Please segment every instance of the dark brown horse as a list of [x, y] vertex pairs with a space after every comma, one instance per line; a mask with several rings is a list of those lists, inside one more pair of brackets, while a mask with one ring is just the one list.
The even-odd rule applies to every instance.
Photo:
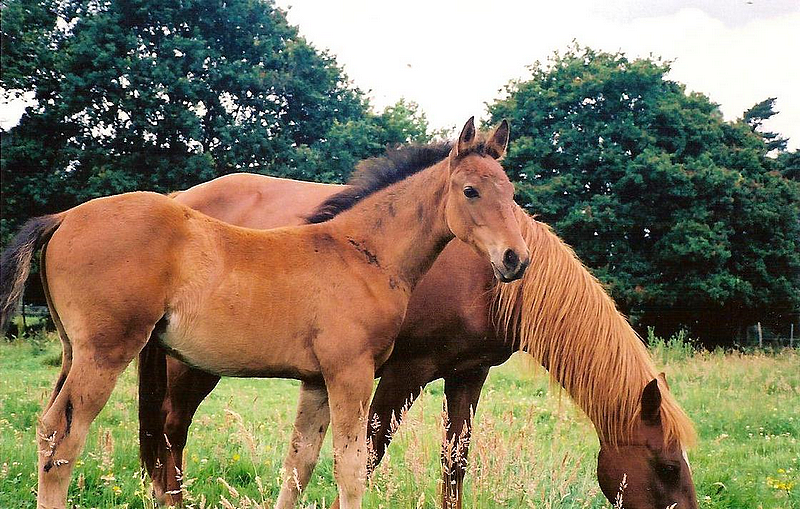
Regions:
[[[505, 361], [518, 348], [528, 352], [541, 362], [593, 421], [601, 442], [597, 476], [604, 494], [614, 503], [624, 473], [628, 482], [623, 498], [626, 508], [662, 509], [675, 502], [682, 508], [697, 507], [691, 476], [681, 450], [693, 440], [692, 426], [662, 383], [655, 382], [656, 372], [643, 345], [602, 288], [563, 242], [546, 226], [517, 211], [533, 261], [520, 284], [495, 285], [491, 267], [462, 242], [450, 243], [414, 292], [392, 355], [379, 371], [381, 379], [372, 402], [370, 421], [380, 424], [369, 429], [379, 462], [391, 439], [392, 422], [429, 382], [444, 377], [449, 421], [447, 435], [450, 445], [444, 454], [444, 508], [459, 507], [472, 416], [489, 368]], [[225, 221], [257, 229], [304, 223], [320, 202], [340, 191], [342, 187], [245, 174], [232, 174], [175, 194], [176, 200]], [[163, 392], [151, 395], [141, 405], [142, 455], [158, 491], [170, 490], [179, 501], [181, 486], [174, 473], [180, 468], [188, 429], [196, 408], [220, 378], [191, 368], [171, 357], [166, 359], [168, 378]], [[164, 352], [155, 352], [140, 365], [147, 370], [148, 362], [165, 363]], [[168, 436], [171, 450], [162, 437]]]
[[323, 424], [332, 421], [335, 475], [342, 508], [361, 506], [367, 463], [366, 418], [376, 369], [389, 357], [412, 291], [450, 240], [457, 236], [490, 261], [498, 277], [506, 282], [522, 277], [529, 257], [515, 214], [513, 187], [497, 161], [503, 155], [508, 139], [508, 124], [504, 121], [490, 137], [479, 141], [471, 118], [456, 143], [407, 148], [362, 167], [355, 175], [352, 187], [324, 202], [317, 214], [331, 220], [316, 224], [265, 231], [240, 228], [209, 217], [156, 193], [132, 193], [93, 200], [59, 214], [29, 221], [2, 257], [0, 326], [5, 323], [22, 290], [35, 247], [42, 246], [42, 275], [48, 303], [64, 348], [61, 374], [38, 426], [39, 463], [38, 504], [41, 508], [64, 508], [73, 466], [91, 423], [108, 399], [119, 375], [151, 340], [191, 365], [217, 375], [289, 377], [304, 381], [294, 440], [308, 445], [290, 450], [286, 465], [287, 475], [279, 507], [292, 507], [298, 492], [293, 474], [304, 471], [317, 460]]

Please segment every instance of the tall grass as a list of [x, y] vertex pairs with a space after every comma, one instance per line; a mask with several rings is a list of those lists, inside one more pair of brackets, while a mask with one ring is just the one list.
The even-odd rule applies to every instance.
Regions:
[[[666, 372], [672, 390], [696, 422], [702, 440], [690, 456], [702, 508], [800, 508], [799, 458], [800, 356], [796, 351], [757, 353], [694, 351], [684, 334], [665, 339], [649, 338], [656, 361]], [[529, 369], [524, 356], [517, 356], [491, 373], [483, 392], [468, 461], [465, 507], [480, 508], [531, 507], [540, 508], [589, 508], [612, 507], [601, 496], [595, 480], [597, 440], [590, 424], [562, 393], [550, 391], [547, 375], [539, 368]], [[271, 507], [280, 488], [280, 466], [288, 443], [299, 384], [284, 380], [227, 380], [205, 401], [195, 419], [186, 453], [184, 479], [189, 507]], [[34, 507], [36, 479], [35, 422], [56, 378], [60, 346], [50, 339], [37, 347], [22, 341], [0, 344], [0, 507]], [[85, 450], [77, 462], [69, 497], [75, 507], [155, 508], [149, 486], [138, 465], [135, 376], [129, 369], [90, 431]], [[440, 381], [428, 387], [406, 417], [367, 492], [365, 508], [438, 508], [439, 504], [443, 385]], [[304, 508], [326, 508], [336, 495], [329, 439], [301, 504]]]

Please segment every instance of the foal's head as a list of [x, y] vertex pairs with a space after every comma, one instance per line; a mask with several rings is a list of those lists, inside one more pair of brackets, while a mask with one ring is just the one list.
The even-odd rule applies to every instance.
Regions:
[[446, 201], [446, 221], [453, 234], [491, 262], [496, 277], [503, 282], [513, 281], [521, 277], [529, 263], [530, 252], [520, 233], [520, 228], [515, 215], [514, 188], [498, 161], [505, 155], [509, 137], [509, 125], [505, 120], [484, 140], [478, 140], [473, 118], [469, 118], [448, 157], [449, 172], [449, 186]]
[[601, 490], [612, 504], [617, 504], [617, 498], [621, 497], [622, 507], [626, 509], [696, 509], [698, 505], [690, 468], [684, 450], [678, 441], [674, 440], [665, 444], [661, 410], [662, 398], [657, 379], [653, 379], [643, 390], [641, 404], [641, 413], [630, 440], [616, 446], [602, 443], [598, 458], [597, 475]]

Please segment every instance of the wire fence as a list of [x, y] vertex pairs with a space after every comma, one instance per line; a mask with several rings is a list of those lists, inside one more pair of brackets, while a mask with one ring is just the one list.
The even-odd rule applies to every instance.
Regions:
[[769, 347], [788, 347], [793, 348], [800, 345], [800, 338], [797, 337], [798, 333], [798, 329], [793, 322], [779, 329], [764, 327], [759, 321], [754, 325], [747, 327], [745, 338], [746, 344], [743, 346], [756, 346], [760, 348]]
[[[761, 321], [746, 328], [744, 337], [739, 336], [734, 343], [741, 347], [776, 348], [788, 347], [793, 348], [800, 348], [800, 326], [792, 322], [782, 327], [770, 327], [762, 326]], [[47, 306], [25, 305], [20, 309], [21, 327], [12, 334], [17, 336], [21, 332], [27, 330], [32, 326], [31, 321], [40, 327], [54, 327], [49, 318], [49, 311]]]

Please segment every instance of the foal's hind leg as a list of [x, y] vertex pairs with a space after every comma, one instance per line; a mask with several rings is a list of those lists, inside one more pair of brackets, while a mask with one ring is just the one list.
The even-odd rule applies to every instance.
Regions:
[[50, 314], [62, 344], [62, 359], [61, 370], [52, 394], [42, 413], [46, 413], [53, 404], [65, 382], [72, 365], [72, 346], [70, 342], [60, 318], [53, 305], [46, 274], [46, 266], [44, 262], [46, 250], [46, 246], [41, 250], [40, 263], [40, 274], [42, 286]]
[[72, 365], [63, 384], [42, 416], [37, 430], [39, 455], [38, 466], [38, 508], [60, 509], [65, 507], [67, 494], [74, 463], [83, 446], [89, 426], [107, 401], [120, 374], [145, 344], [147, 335], [141, 335], [141, 340], [129, 339], [110, 342], [107, 334], [101, 334], [100, 347], [96, 347], [92, 344], [73, 345]]
[[62, 343], [62, 360], [61, 369], [52, 394], [42, 413], [46, 413], [51, 407], [66, 381], [68, 375], [72, 365], [72, 348], [65, 334], [59, 328], [59, 333]]
[[275, 509], [290, 509], [294, 507], [301, 492], [307, 485], [317, 461], [319, 454], [330, 420], [327, 389], [322, 383], [317, 385], [304, 382], [301, 387], [296, 417], [289, 450], [284, 463], [283, 471], [284, 479]]

